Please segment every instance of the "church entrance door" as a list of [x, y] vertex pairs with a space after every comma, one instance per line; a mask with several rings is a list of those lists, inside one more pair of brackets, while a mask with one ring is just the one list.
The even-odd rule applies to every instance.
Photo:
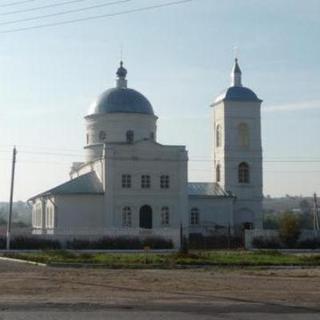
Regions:
[[145, 205], [140, 208], [140, 222], [139, 224], [140, 228], [148, 229], [152, 229], [152, 209], [149, 205]]

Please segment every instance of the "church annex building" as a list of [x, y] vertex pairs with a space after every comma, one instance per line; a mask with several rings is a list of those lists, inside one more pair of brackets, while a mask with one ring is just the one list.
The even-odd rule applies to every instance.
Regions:
[[127, 72], [122, 63], [117, 71], [116, 87], [104, 91], [91, 106], [85, 118], [86, 126], [85, 163], [73, 163], [70, 173], [70, 181], [32, 197], [33, 211], [32, 218], [33, 234], [60, 237], [70, 236], [74, 237], [109, 236], [117, 235], [146, 236], [154, 235], [172, 239], [177, 245], [179, 237], [180, 224], [187, 233], [200, 233], [208, 235], [229, 230], [235, 232], [243, 228], [262, 228], [262, 162], [260, 100], [252, 90], [242, 86], [240, 67], [236, 58], [231, 75], [231, 85], [212, 104], [215, 142], [213, 147], [214, 155], [215, 181], [202, 183], [188, 181], [188, 153], [184, 145], [163, 145], [157, 142], [157, 118], [151, 104], [146, 97], [137, 91], [127, 87]]

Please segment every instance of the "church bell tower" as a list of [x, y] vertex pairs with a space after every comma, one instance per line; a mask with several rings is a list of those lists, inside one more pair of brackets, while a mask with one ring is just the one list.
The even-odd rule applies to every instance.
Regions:
[[260, 111], [262, 102], [253, 91], [247, 88], [242, 85], [242, 73], [238, 63], [238, 59], [235, 59], [234, 65], [231, 74], [231, 86], [219, 96], [212, 105], [213, 109], [214, 123], [214, 162], [215, 180], [225, 191], [229, 191], [236, 197], [234, 209], [234, 223], [236, 228], [262, 228], [262, 199], [263, 195], [262, 186], [262, 155], [261, 132], [261, 116]]

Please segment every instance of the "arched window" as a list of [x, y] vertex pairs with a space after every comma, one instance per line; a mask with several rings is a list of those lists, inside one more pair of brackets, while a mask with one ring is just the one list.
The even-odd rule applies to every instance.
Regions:
[[106, 132], [104, 131], [100, 131], [99, 134], [99, 141], [103, 141], [106, 140]]
[[220, 147], [222, 144], [222, 130], [221, 125], [218, 124], [216, 128], [216, 147]]
[[165, 206], [161, 208], [161, 224], [164, 225], [169, 225], [170, 220], [169, 213], [169, 208]]
[[199, 209], [194, 207], [194, 208], [191, 209], [190, 221], [191, 225], [198, 225], [199, 223]]
[[42, 226], [42, 208], [41, 203], [37, 203], [34, 208], [35, 209], [35, 213], [34, 222], [35, 222], [34, 226], [37, 228], [41, 228]]
[[122, 209], [122, 226], [125, 227], [131, 227], [132, 223], [132, 217], [131, 208], [127, 206]]
[[239, 164], [238, 169], [238, 179], [239, 183], [249, 183], [250, 178], [249, 165], [245, 162], [243, 162]]
[[220, 164], [217, 164], [216, 169], [216, 181], [219, 182], [220, 182], [221, 178], [221, 168]]
[[126, 133], [126, 139], [127, 143], [133, 143], [134, 139], [134, 132], [132, 130], [128, 130]]
[[238, 129], [239, 143], [240, 147], [248, 147], [249, 145], [249, 128], [247, 124], [245, 123], [240, 123], [238, 127]]
[[49, 206], [47, 206], [46, 209], [46, 227], [49, 228], [53, 228], [54, 226], [54, 220], [53, 211], [53, 207]]
[[89, 144], [89, 134], [86, 134], [86, 143]]

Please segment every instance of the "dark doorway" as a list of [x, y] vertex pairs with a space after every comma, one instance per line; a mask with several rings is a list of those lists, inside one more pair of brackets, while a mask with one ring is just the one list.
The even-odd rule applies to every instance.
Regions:
[[152, 229], [152, 208], [150, 207], [151, 206], [145, 205], [140, 208], [140, 222], [139, 224], [140, 228], [151, 229]]

